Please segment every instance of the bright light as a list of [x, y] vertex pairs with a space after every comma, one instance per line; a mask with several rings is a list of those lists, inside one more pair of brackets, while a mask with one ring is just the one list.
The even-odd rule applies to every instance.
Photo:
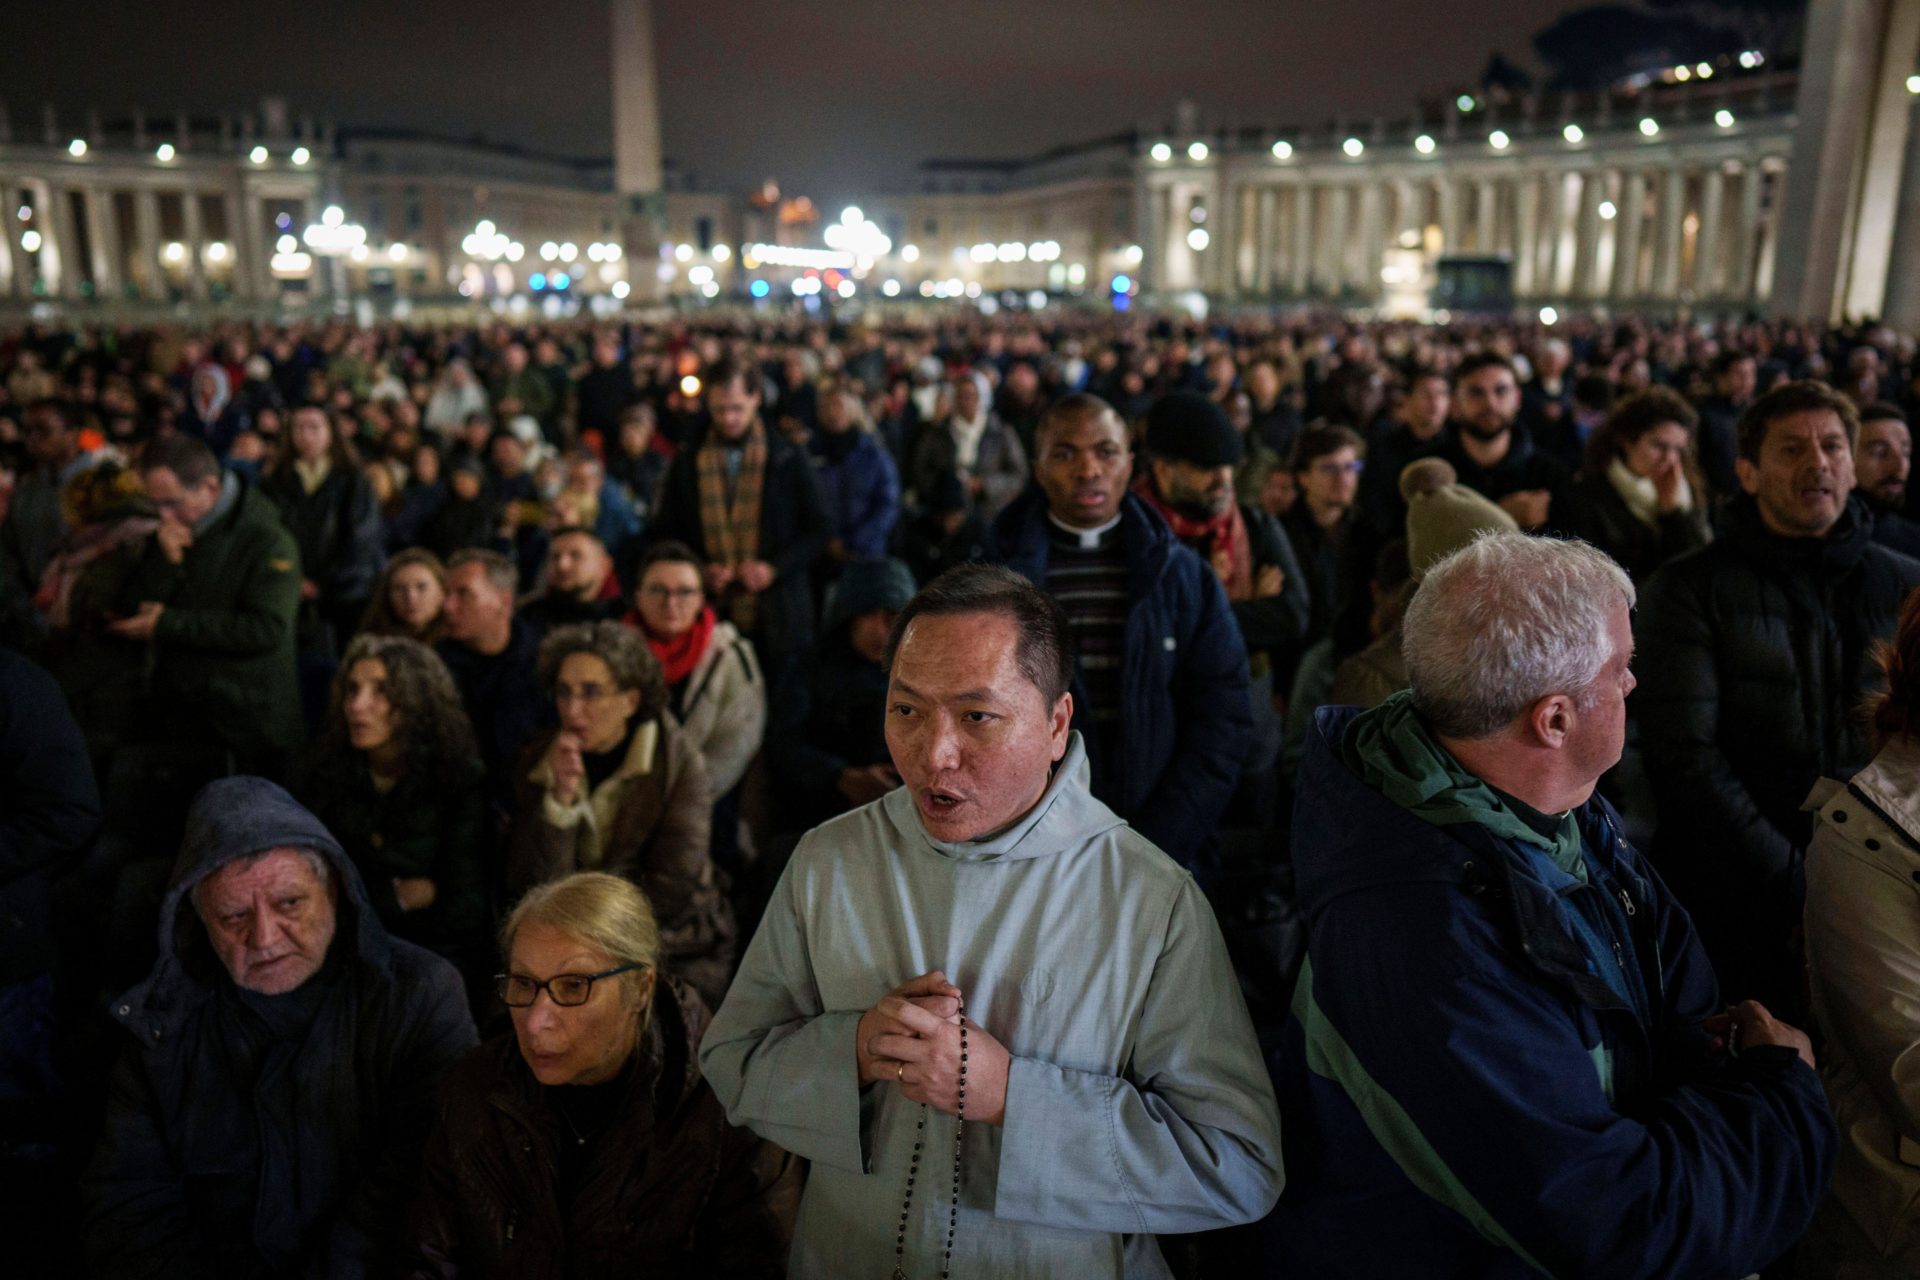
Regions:
[[571, 263], [577, 259], [579, 252], [577, 245], [572, 242], [563, 242], [558, 249], [558, 256], [561, 261]]
[[304, 166], [308, 164], [311, 158], [311, 152], [306, 146], [295, 147], [291, 155], [291, 161], [296, 166]]
[[525, 247], [521, 242], [512, 241], [506, 247], [504, 256], [511, 262], [518, 262], [524, 257]]
[[[304, 252], [287, 252], [274, 254], [270, 261], [270, 269], [276, 277], [298, 277], [307, 274], [312, 265], [312, 257]], [[470, 287], [463, 281], [461, 288], [465, 290]]]
[[1130, 293], [1133, 283], [1130, 277], [1124, 274], [1118, 274], [1113, 277], [1110, 286], [1113, 293], [1120, 294]]
[[1172, 153], [1171, 146], [1164, 142], [1157, 142], [1150, 147], [1149, 155], [1155, 162], [1166, 163], [1171, 159]]
[[529, 276], [528, 283], [530, 288], [535, 291], [540, 291], [547, 287], [548, 280], [545, 272], [534, 272]]
[[[180, 263], [185, 261], [187, 255], [184, 243], [177, 241], [170, 241], [163, 247], [162, 256], [165, 261], [172, 263]], [[37, 234], [30, 232], [27, 234], [32, 235]]]
[[1293, 153], [1292, 145], [1287, 140], [1278, 140], [1273, 143], [1271, 150], [1275, 158], [1281, 160], [1289, 159]]
[[1713, 74], [1713, 68], [1708, 62], [1700, 62], [1695, 67], [1695, 74], [1702, 79], [1709, 79]]
[[1920, 95], [1920, 74], [1917, 74], [1908, 76], [1905, 82], [1905, 87], [1910, 94]]
[[848, 206], [841, 212], [841, 224], [850, 228], [858, 226], [865, 222], [864, 212], [857, 206]]
[[750, 244], [742, 248], [743, 260], [749, 263], [762, 262], [769, 265], [804, 268], [850, 270], [854, 265], [854, 255], [846, 252], [765, 244]]
[[1456, 107], [1463, 113], [1471, 113], [1477, 105], [1475, 100], [1470, 94], [1461, 94], [1456, 99]]
[[1568, 143], [1572, 144], [1581, 142], [1584, 137], [1584, 130], [1577, 124], [1569, 123], [1562, 130], [1563, 136]]
[[631, 288], [627, 281], [621, 280], [614, 282], [610, 287], [610, 293], [614, 298], [625, 300], [630, 294]]
[[344, 213], [339, 205], [329, 205], [323, 210], [321, 220], [323, 225], [330, 227], [337, 227], [342, 225], [344, 221]]
[[1349, 158], [1359, 158], [1365, 150], [1364, 143], [1356, 137], [1349, 137], [1342, 143], [1342, 150]]
[[1081, 263], [1074, 263], [1067, 266], [1066, 277], [1070, 285], [1077, 286], [1084, 285], [1087, 274], [1086, 266]]
[[263, 145], [256, 145], [248, 152], [248, 158], [251, 163], [257, 166], [266, 164], [269, 158], [268, 149]]
[[699, 396], [701, 389], [701, 381], [696, 375], [688, 374], [681, 379], [679, 386], [682, 394], [690, 398]]
[[489, 219], [482, 219], [476, 223], [474, 230], [476, 236], [482, 239], [492, 238], [497, 232], [497, 225]]
[[1436, 147], [1435, 140], [1429, 135], [1421, 134], [1414, 141], [1414, 147], [1421, 155], [1429, 155], [1433, 153]]
[[970, 251], [970, 258], [977, 263], [984, 263], [993, 261], [996, 254], [996, 246], [985, 242], [973, 245]]
[[807, 296], [816, 283], [806, 278], [799, 278], [791, 281], [790, 288], [795, 296]]
[[1650, 138], [1656, 136], [1660, 131], [1660, 127], [1657, 121], [1651, 117], [1643, 117], [1639, 122], [1638, 128], [1642, 135]]
[[176, 150], [172, 143], [161, 143], [156, 149], [156, 159], [163, 163], [170, 162], [175, 158]]
[[365, 243], [353, 245], [349, 251], [352, 261], [363, 262], [368, 259], [370, 251]]
[[276, 252], [282, 254], [290, 254], [298, 251], [299, 241], [290, 234], [283, 234], [276, 240]]
[[979, 298], [983, 292], [982, 286], [977, 281], [966, 284], [964, 292], [968, 298]]
[[223, 241], [212, 241], [206, 245], [204, 252], [206, 260], [211, 263], [222, 263], [228, 260], [231, 248]]
[[690, 269], [687, 274], [689, 281], [696, 285], [701, 285], [714, 280], [714, 272], [712, 268], [703, 264]]
[[1188, 232], [1186, 239], [1191, 249], [1195, 251], [1204, 251], [1210, 243], [1210, 235], [1204, 228], [1196, 227]]
[[1144, 257], [1144, 250], [1139, 244], [1128, 244], [1121, 254], [1122, 259], [1130, 265], [1136, 265], [1142, 262]]
[[1196, 140], [1187, 147], [1187, 154], [1191, 160], [1198, 162], [1206, 160], [1210, 152], [1207, 144]]
[[899, 281], [894, 279], [887, 279], [882, 286], [882, 291], [883, 295], [891, 298], [899, 295], [901, 288]]
[[917, 262], [920, 258], [920, 251], [917, 245], [909, 243], [903, 246], [900, 251], [900, 256], [903, 261], [909, 263]]
[[[603, 254], [604, 260], [610, 263], [619, 261], [623, 254], [623, 249], [619, 244], [612, 242], [606, 242], [603, 247]], [[718, 260], [724, 260], [723, 246], [716, 246], [713, 256]]]
[[1544, 325], [1551, 326], [1559, 320], [1559, 314], [1553, 306], [1542, 306], [1539, 312], [1539, 320]]
[[1751, 69], [1759, 65], [1759, 55], [1752, 51], [1742, 51], [1738, 56], [1739, 64], [1742, 68]]
[[1677, 66], [1673, 72], [1674, 78], [1678, 81], [1684, 82], [1689, 81], [1692, 77], [1691, 69], [1685, 66]]
[[725, 243], [713, 245], [710, 254], [714, 261], [723, 263], [729, 260], [731, 256], [731, 250]]
[[944, 282], [944, 287], [948, 296], [959, 296], [964, 290], [964, 282], [957, 277], [952, 277]]
[[604, 255], [604, 251], [602, 245], [598, 242], [593, 242], [588, 245], [586, 252], [589, 259], [596, 262], [601, 261]]
[[1611, 200], [1602, 200], [1597, 209], [1598, 216], [1604, 220], [1613, 220], [1617, 215], [1617, 206]]
[[763, 279], [754, 279], [749, 286], [749, 294], [756, 299], [767, 297], [771, 290], [769, 282]]
[[1510, 144], [1510, 138], [1506, 131], [1495, 129], [1488, 136], [1489, 143], [1495, 150], [1505, 150]]
[[919, 287], [919, 291], [922, 297], [926, 297], [930, 298], [935, 296], [936, 287], [933, 281], [922, 281]]
[[857, 287], [852, 279], [842, 279], [837, 287], [838, 294], [843, 298], [851, 298], [855, 295]]
[[1034, 290], [1028, 293], [1026, 300], [1028, 307], [1033, 310], [1041, 310], [1047, 305], [1048, 296], [1043, 290]]
[[407, 260], [409, 253], [408, 246], [398, 242], [389, 245], [387, 252], [388, 259], [395, 263], [402, 263]]
[[998, 246], [996, 250], [996, 256], [1002, 263], [1012, 263], [1025, 261], [1028, 255], [1026, 246], [1019, 242], [1007, 242]]
[[557, 243], [550, 240], [542, 243], [539, 249], [539, 255], [543, 261], [551, 262], [557, 259], [559, 252]]
[[86, 156], [88, 149], [88, 144], [83, 138], [74, 138], [69, 143], [67, 148], [70, 155], [76, 158]]
[[1729, 109], [1723, 108], [1715, 112], [1715, 123], [1723, 129], [1733, 127], [1736, 121], [1733, 113]]
[[700, 287], [701, 294], [710, 299], [719, 295], [720, 287], [717, 282], [710, 281]]
[[30, 228], [23, 232], [20, 239], [23, 250], [30, 253], [39, 251], [42, 243], [42, 237], [40, 231]]
[[[693, 250], [691, 244], [682, 243], [675, 246], [674, 257], [678, 262], [684, 263], [690, 261], [693, 256]], [[563, 246], [563, 257], [567, 257], [565, 251], [567, 246]]]

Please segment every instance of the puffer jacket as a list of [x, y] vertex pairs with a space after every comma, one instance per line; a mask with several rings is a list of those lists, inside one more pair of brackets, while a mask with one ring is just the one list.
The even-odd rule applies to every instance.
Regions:
[[[86, 1180], [88, 1258], [97, 1276], [190, 1278], [349, 1277], [376, 1274], [394, 1249], [431, 1121], [432, 1100], [444, 1073], [477, 1040], [460, 977], [447, 961], [385, 933], [355, 868], [323, 824], [264, 778], [236, 777], [210, 784], [195, 802], [159, 918], [160, 957], [149, 976], [111, 1005], [111, 1014], [129, 1036], [109, 1094], [103, 1136]], [[193, 888], [217, 869], [245, 855], [282, 847], [310, 849], [327, 860], [337, 895], [337, 923], [326, 966], [304, 985], [318, 1004], [298, 1038], [250, 1055], [265, 1025], [214, 955], [191, 899]]]
[[666, 977], [659, 985], [626, 1097], [608, 1130], [588, 1155], [570, 1204], [561, 1204], [554, 1175], [559, 1128], [541, 1086], [526, 1067], [511, 1032], [484, 1043], [450, 1072], [412, 1215], [414, 1250], [408, 1274], [423, 1280], [498, 1277], [533, 1280], [640, 1275], [667, 1277], [783, 1277], [801, 1179], [798, 1159], [745, 1130], [727, 1125], [722, 1107], [698, 1070], [696, 1053], [710, 1016], [693, 993]]
[[739, 785], [763, 740], [768, 713], [766, 684], [751, 646], [728, 621], [717, 622], [705, 651], [676, 694], [683, 736], [700, 750], [706, 764], [710, 789], [716, 802]]
[[1868, 1280], [1920, 1275], [1920, 744], [1900, 738], [1883, 749], [1870, 766], [1845, 783], [1829, 779], [1816, 785], [1806, 805], [1816, 816], [1807, 862], [1806, 938], [1814, 1014], [1825, 1039], [1821, 1073], [1842, 1137], [1833, 1193], [1813, 1228], [1823, 1247], [1805, 1250], [1803, 1275]]
[[516, 810], [508, 842], [507, 879], [509, 897], [518, 898], [528, 889], [576, 871], [596, 870], [628, 878], [646, 893], [658, 920], [665, 967], [716, 1007], [724, 995], [734, 955], [737, 926], [710, 856], [711, 802], [705, 761], [666, 713], [637, 727], [626, 758], [613, 775], [568, 807], [554, 799], [545, 755], [558, 731], [542, 732], [529, 743], [515, 772]]
[[355, 470], [334, 466], [313, 492], [307, 492], [291, 464], [264, 476], [260, 488], [276, 505], [298, 548], [303, 574], [320, 588], [322, 603], [333, 608], [364, 608], [385, 561], [386, 529], [378, 503], [366, 478]]
[[1920, 563], [1870, 542], [1871, 516], [1856, 497], [1825, 539], [1783, 538], [1768, 532], [1752, 499], [1743, 497], [1730, 511], [1727, 532], [1710, 545], [1670, 562], [1648, 583], [1636, 622], [1638, 689], [1633, 699], [1659, 815], [1653, 857], [1697, 922], [1729, 997], [1759, 999], [1787, 1017], [1796, 1008], [1798, 983], [1787, 939], [1801, 918], [1804, 851], [1812, 828], [1799, 803], [1820, 776], [1851, 776], [1872, 754], [1858, 707], [1880, 679], [1870, 655], [1875, 642], [1891, 636], [1901, 604], [1920, 580]]

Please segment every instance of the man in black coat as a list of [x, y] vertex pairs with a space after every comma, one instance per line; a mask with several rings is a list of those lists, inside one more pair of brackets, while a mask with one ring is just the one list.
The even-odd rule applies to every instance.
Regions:
[[1860, 411], [1860, 433], [1855, 451], [1856, 491], [1873, 515], [1872, 540], [1908, 556], [1920, 558], [1920, 524], [1905, 513], [1906, 492], [1911, 462], [1911, 434], [1905, 413], [1893, 404], [1881, 402], [1868, 405]]
[[1556, 501], [1563, 508], [1571, 473], [1548, 453], [1535, 447], [1525, 428], [1517, 424], [1521, 393], [1513, 364], [1498, 353], [1484, 352], [1465, 358], [1455, 371], [1451, 409], [1453, 417], [1437, 454], [1453, 465], [1459, 482], [1492, 501], [1513, 516], [1524, 531], [1537, 532], [1554, 526]]
[[477, 1039], [459, 977], [448, 962], [384, 932], [350, 861], [324, 826], [275, 784], [244, 775], [212, 783], [196, 800], [160, 916], [161, 955], [149, 976], [112, 1005], [112, 1015], [132, 1036], [113, 1080], [102, 1141], [86, 1179], [88, 1256], [95, 1275], [122, 1277], [361, 1276], [380, 1272], [415, 1184], [439, 1079]]
[[769, 432], [760, 419], [761, 383], [757, 372], [743, 364], [724, 362], [710, 371], [706, 389], [710, 426], [703, 437], [678, 454], [668, 475], [657, 519], [649, 532], [657, 539], [684, 541], [705, 559], [708, 594], [718, 613], [734, 623], [759, 648], [764, 669], [779, 669], [786, 657], [805, 650], [813, 633], [811, 571], [824, 553], [832, 528], [809, 456], [777, 432]]
[[1920, 580], [1920, 564], [1870, 540], [1871, 517], [1856, 497], [1851, 442], [1859, 430], [1852, 403], [1819, 382], [1789, 383], [1755, 402], [1739, 421], [1737, 470], [1742, 488], [1721, 538], [1662, 567], [1647, 587], [1639, 612], [1638, 706], [1646, 763], [1658, 805], [1655, 860], [1697, 922], [1726, 989], [1761, 1000], [1790, 1019], [1802, 1004], [1790, 939], [1800, 920], [1810, 819], [1800, 806], [1820, 777], [1847, 777], [1868, 763], [1873, 750], [1859, 705], [1881, 680], [1872, 648], [1893, 633], [1900, 605]]
[[553, 704], [540, 686], [535, 670], [541, 632], [513, 612], [519, 574], [510, 559], [495, 550], [468, 550], [457, 553], [449, 563], [443, 619], [445, 634], [436, 649], [453, 677], [472, 725], [487, 771], [489, 793], [498, 805], [510, 809], [514, 780], [510, 775], [521, 749], [537, 730], [554, 722]]

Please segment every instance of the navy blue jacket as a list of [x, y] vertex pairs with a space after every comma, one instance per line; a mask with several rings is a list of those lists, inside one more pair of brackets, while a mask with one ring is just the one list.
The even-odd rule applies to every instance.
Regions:
[[1749, 1275], [1784, 1252], [1802, 1232], [1830, 1183], [1837, 1140], [1817, 1075], [1786, 1047], [1752, 1047], [1736, 1059], [1712, 1053], [1701, 1021], [1721, 1008], [1715, 978], [1686, 913], [1623, 835], [1618, 814], [1596, 794], [1576, 815], [1588, 849], [1616, 884], [1651, 1007], [1646, 1023], [1598, 977], [1576, 939], [1567, 895], [1592, 889], [1549, 889], [1517, 847], [1472, 824], [1440, 828], [1402, 809], [1354, 776], [1338, 754], [1354, 708], [1320, 711], [1300, 776], [1292, 839], [1298, 896], [1309, 925], [1308, 958], [1276, 1056], [1275, 1083], [1284, 1116], [1288, 1187], [1266, 1227], [1273, 1275], [1507, 1277], [1536, 1275], [1732, 1279]]
[[875, 435], [852, 428], [852, 439], [835, 448], [823, 433], [816, 433], [810, 450], [833, 535], [841, 540], [850, 558], [875, 559], [887, 556], [889, 543], [900, 508], [900, 479], [893, 459]]
[[[1189, 869], [1204, 861], [1213, 832], [1235, 788], [1253, 741], [1247, 649], [1218, 578], [1141, 499], [1130, 493], [1123, 498], [1120, 537], [1129, 565], [1130, 610], [1125, 631], [1122, 674], [1122, 749], [1101, 740], [1089, 714], [1084, 685], [1076, 673], [1074, 726], [1088, 743], [1094, 794], [1143, 835]], [[990, 530], [988, 559], [1009, 567], [1045, 589], [1051, 548], [1045, 493], [1032, 486], [1001, 513]]]

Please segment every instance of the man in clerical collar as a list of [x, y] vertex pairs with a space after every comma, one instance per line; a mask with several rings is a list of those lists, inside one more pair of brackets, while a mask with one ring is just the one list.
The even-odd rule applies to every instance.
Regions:
[[1152, 1235], [1195, 1232], [1255, 1219], [1269, 1209], [1281, 1186], [1279, 1120], [1251, 1026], [1215, 920], [1192, 877], [1093, 796], [1073, 704], [1068, 622], [1054, 600], [1010, 570], [969, 564], [935, 579], [897, 618], [891, 643], [886, 742], [903, 786], [808, 833], [797, 848], [701, 1050], [701, 1068], [735, 1122], [812, 1161], [790, 1264], [794, 1277], [894, 1274], [1152, 1276], [1168, 1274]]

